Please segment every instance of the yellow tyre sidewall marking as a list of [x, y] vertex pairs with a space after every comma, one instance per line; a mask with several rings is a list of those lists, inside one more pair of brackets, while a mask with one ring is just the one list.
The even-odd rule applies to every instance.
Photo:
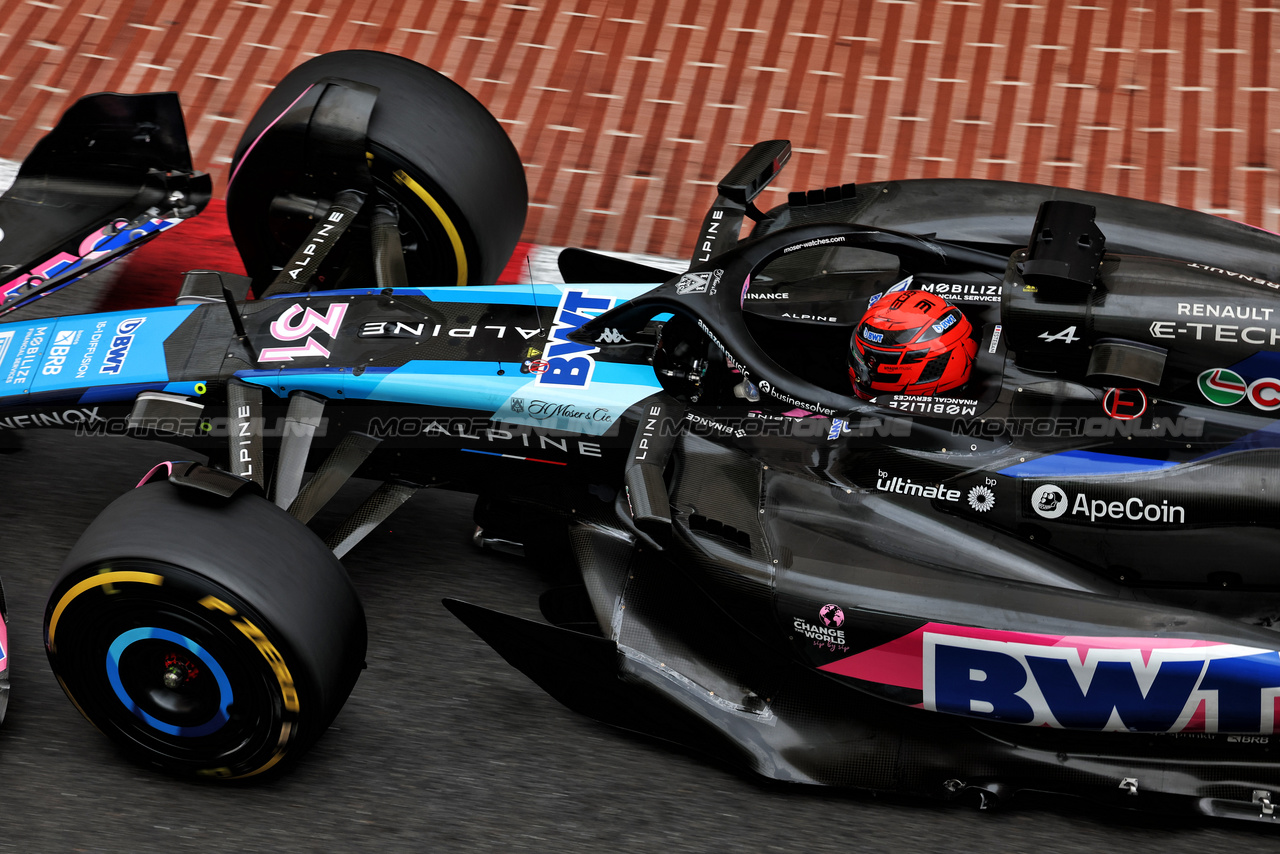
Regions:
[[461, 239], [451, 220], [442, 207], [427, 191], [410, 176], [402, 170], [396, 170], [393, 174], [397, 182], [406, 187], [416, 195], [430, 208], [446, 231], [454, 252], [458, 271], [456, 285], [461, 286], [467, 285], [468, 271], [467, 262]]
[[163, 577], [157, 574], [134, 571], [112, 571], [102, 573], [79, 582], [66, 592], [53, 611], [48, 630], [48, 640], [51, 651], [56, 652], [55, 634], [57, 625], [63, 612], [76, 597], [89, 590], [97, 587], [119, 583], [143, 583], [159, 586], [164, 583]]
[[[210, 594], [199, 601], [207, 609], [219, 611], [232, 617], [231, 624], [247, 638], [263, 656], [275, 675], [281, 691], [284, 708], [296, 716], [300, 714], [300, 704], [292, 675], [278, 650], [258, 627], [246, 618], [238, 615], [234, 607]], [[228, 768], [206, 769], [200, 772], [204, 775], [232, 779], [240, 779], [253, 776], [267, 771], [283, 759], [293, 735], [294, 725], [292, 721], [282, 720], [276, 748], [269, 760], [254, 770], [233, 776]]]

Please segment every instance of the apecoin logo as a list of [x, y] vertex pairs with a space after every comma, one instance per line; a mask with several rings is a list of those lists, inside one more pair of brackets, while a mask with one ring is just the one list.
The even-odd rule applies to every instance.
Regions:
[[1068, 503], [1066, 493], [1056, 485], [1046, 484], [1039, 487], [1033, 492], [1031, 500], [1033, 509], [1039, 516], [1049, 519], [1055, 519], [1063, 515], [1068, 510]]

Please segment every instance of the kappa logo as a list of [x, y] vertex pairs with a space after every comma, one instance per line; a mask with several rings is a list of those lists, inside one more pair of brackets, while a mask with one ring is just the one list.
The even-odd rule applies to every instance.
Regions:
[[597, 343], [615, 344], [624, 343], [630, 343], [630, 339], [615, 328], [610, 327], [605, 329], [596, 339]]
[[721, 268], [713, 271], [683, 274], [676, 285], [676, 291], [678, 295], [685, 295], [707, 293], [716, 293], [716, 288], [724, 272]]

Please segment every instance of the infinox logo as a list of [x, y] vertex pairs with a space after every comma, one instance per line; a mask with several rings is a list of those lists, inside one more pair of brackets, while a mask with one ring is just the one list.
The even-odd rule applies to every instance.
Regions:
[[962, 628], [965, 635], [929, 631], [928, 626], [921, 630], [923, 706], [929, 710], [1032, 726], [1105, 731], [1272, 733], [1275, 726], [1275, 702], [1280, 696], [1280, 652], [1222, 643], [1171, 639], [1060, 637]]
[[1209, 402], [1221, 407], [1233, 406], [1246, 398], [1255, 408], [1265, 411], [1280, 409], [1280, 380], [1269, 377], [1260, 378], [1248, 383], [1237, 373], [1229, 369], [1216, 368], [1204, 371], [1198, 376], [1197, 384], [1202, 394]]
[[585, 388], [589, 386], [595, 365], [594, 354], [599, 352], [599, 348], [589, 344], [581, 344], [569, 339], [569, 335], [591, 319], [596, 314], [608, 309], [612, 303], [612, 297], [591, 297], [586, 290], [567, 289], [562, 294], [555, 316], [555, 326], [549, 339], [543, 358], [547, 368], [538, 372], [534, 382], [538, 385]]

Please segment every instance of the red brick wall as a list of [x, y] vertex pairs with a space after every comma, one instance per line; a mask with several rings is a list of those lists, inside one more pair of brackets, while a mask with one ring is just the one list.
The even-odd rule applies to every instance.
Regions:
[[89, 92], [176, 89], [183, 97], [195, 161], [224, 185], [229, 157], [245, 123], [271, 83], [312, 53], [355, 47], [394, 51], [435, 67], [474, 92], [505, 124], [526, 163], [533, 204], [525, 239], [683, 257], [717, 180], [746, 145], [763, 138], [790, 137], [797, 154], [765, 204], [783, 200], [785, 191], [858, 180], [931, 176], [985, 177], [1065, 184], [1196, 207], [1280, 231], [1280, 189], [1274, 152], [1280, 143], [1279, 0], [1034, 0], [1028, 3], [963, 0], [515, 0], [449, 0], [423, 4], [395, 0], [152, 0], [5, 0], [0, 9], [0, 157], [21, 157], [73, 98]]

